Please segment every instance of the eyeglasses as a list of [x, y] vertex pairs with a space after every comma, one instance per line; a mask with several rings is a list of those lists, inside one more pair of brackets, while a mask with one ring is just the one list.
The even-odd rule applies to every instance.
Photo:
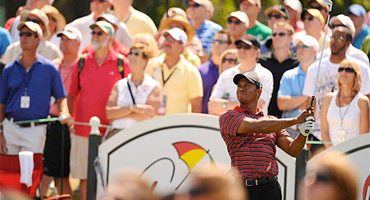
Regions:
[[19, 32], [19, 36], [21, 37], [24, 36], [29, 37], [33, 35], [34, 35], [34, 33], [30, 31], [26, 31], [28, 32]]
[[279, 14], [274, 15], [270, 14], [269, 16], [268, 14], [268, 19], [272, 19], [274, 17], [276, 19], [280, 19], [284, 16], [280, 15], [277, 15]]
[[355, 70], [352, 68], [344, 68], [340, 67], [339, 69], [338, 67], [338, 72], [340, 72], [344, 71], [348, 73], [355, 73]]
[[142, 54], [138, 52], [137, 52], [129, 52], [128, 55], [133, 55], [138, 56]]
[[222, 60], [222, 64], [223, 63], [227, 62], [231, 64], [236, 64], [238, 60], [236, 59], [229, 58], [229, 59], [227, 58], [223, 58]]
[[31, 21], [35, 23], [39, 24], [43, 23], [41, 21], [36, 19], [26, 18], [26, 21]]
[[336, 40], [344, 41], [345, 40], [344, 36], [331, 36], [331, 40], [333, 40], [338, 41]]
[[91, 34], [93, 35], [102, 36], [103, 35], [103, 31], [96, 31], [98, 32], [92, 31]]
[[234, 23], [236, 25], [240, 25], [241, 23], [241, 21], [237, 20], [234, 21], [230, 19], [229, 20], [228, 18], [227, 23], [230, 24]]
[[252, 46], [247, 44], [238, 43], [237, 45], [236, 43], [236, 48], [239, 49], [243, 49], [241, 48], [248, 50], [252, 48]]
[[203, 186], [198, 186], [200, 187], [195, 187], [190, 189], [189, 191], [189, 195], [192, 197], [196, 197], [201, 195], [206, 194], [209, 192], [209, 189]]
[[303, 21], [307, 20], [306, 19], [310, 21], [314, 20], [314, 17], [312, 16], [308, 16], [310, 17], [303, 17], [302, 20]]
[[213, 39], [212, 42], [213, 44], [217, 43], [222, 44], [226, 44], [229, 42], [225, 40], [219, 40]]
[[304, 49], [308, 49], [309, 47], [310, 46], [302, 45], [298, 45], [297, 44], [296, 49], [302, 49], [300, 48]]
[[276, 37], [278, 35], [281, 37], [283, 37], [288, 34], [286, 33], [282, 33], [284, 32], [276, 33], [277, 32], [271, 34], [273, 35], [271, 36]]
[[197, 8], [201, 6], [200, 4], [194, 4], [190, 5], [192, 4], [187, 4], [187, 7], [190, 8], [192, 7]]
[[324, 8], [320, 6], [314, 7], [316, 6], [309, 6], [309, 8], [314, 9], [316, 9], [320, 11]]

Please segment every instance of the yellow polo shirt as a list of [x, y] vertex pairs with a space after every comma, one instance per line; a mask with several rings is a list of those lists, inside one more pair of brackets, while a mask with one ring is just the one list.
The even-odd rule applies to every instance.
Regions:
[[[169, 70], [168, 66], [164, 63], [165, 53], [160, 56], [152, 59], [147, 64], [145, 72], [149, 74], [161, 84], [163, 93], [166, 97], [166, 114], [191, 113], [191, 107], [190, 100], [194, 98], [203, 96], [203, 91], [202, 80], [199, 71], [189, 62], [181, 55], [178, 63]], [[162, 76], [162, 71], [164, 76]]]
[[122, 22], [124, 22], [128, 28], [133, 38], [136, 34], [141, 33], [145, 33], [156, 34], [157, 30], [156, 26], [151, 18], [147, 15], [146, 14], [135, 9], [131, 6], [130, 9], [129, 13], [123, 18]]

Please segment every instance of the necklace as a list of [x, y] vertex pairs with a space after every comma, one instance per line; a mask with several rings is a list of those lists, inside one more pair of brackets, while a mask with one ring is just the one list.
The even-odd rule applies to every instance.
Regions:
[[348, 105], [346, 105], [347, 107], [343, 115], [342, 117], [342, 115], [340, 103], [340, 98], [341, 96], [339, 91], [338, 94], [338, 99], [339, 107], [338, 105], [339, 109], [340, 116], [341, 122], [341, 128], [343, 124], [343, 120], [347, 112], [354, 97], [351, 97], [351, 99]]

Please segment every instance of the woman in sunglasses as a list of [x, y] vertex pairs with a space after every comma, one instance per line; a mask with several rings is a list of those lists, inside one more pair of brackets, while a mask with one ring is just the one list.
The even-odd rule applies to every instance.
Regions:
[[342, 60], [338, 69], [338, 75], [337, 82], [339, 90], [337, 91], [326, 94], [323, 100], [321, 111], [321, 134], [324, 142], [332, 142], [324, 144], [327, 149], [335, 144], [336, 144], [365, 133], [369, 132], [369, 99], [360, 93], [359, 92], [362, 82], [361, 70], [357, 63], [349, 60]]
[[[146, 45], [139, 43], [135, 43], [130, 49], [128, 56], [131, 72], [128, 77], [118, 81], [114, 86], [109, 97], [106, 108], [107, 119], [113, 120], [112, 125], [113, 127], [122, 128], [127, 128], [132, 126], [139, 121], [145, 120], [154, 117], [160, 105], [161, 99], [161, 90], [158, 82], [152, 78], [147, 74], [144, 73], [144, 71], [151, 54], [150, 54]], [[113, 129], [108, 133], [107, 138], [108, 138], [121, 130], [117, 129]]]
[[237, 50], [235, 49], [227, 49], [229, 50], [225, 50], [221, 55], [221, 60], [219, 68], [219, 74], [220, 74], [224, 71], [235, 66], [239, 63], [237, 56]]

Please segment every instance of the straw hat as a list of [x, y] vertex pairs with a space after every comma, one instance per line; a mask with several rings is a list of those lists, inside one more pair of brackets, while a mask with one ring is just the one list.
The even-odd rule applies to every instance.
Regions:
[[171, 29], [170, 24], [174, 22], [175, 22], [179, 23], [185, 27], [185, 31], [187, 34], [188, 38], [187, 42], [190, 43], [195, 34], [195, 32], [194, 28], [190, 25], [188, 20], [185, 18], [179, 15], [174, 15], [174, 16], [167, 18], [161, 21], [160, 28], [162, 30]]
[[55, 31], [56, 33], [63, 29], [65, 27], [66, 23], [65, 17], [54, 7], [49, 5], [46, 5], [41, 9], [45, 14], [50, 15], [57, 20], [57, 30]]
[[35, 9], [31, 10], [23, 10], [20, 15], [20, 21], [26, 21], [27, 17], [30, 15], [34, 15], [41, 19], [46, 28], [45, 32], [43, 33], [43, 37], [46, 38], [48, 38], [50, 36], [50, 32], [48, 26], [49, 21], [47, 15], [42, 11], [38, 9]]

